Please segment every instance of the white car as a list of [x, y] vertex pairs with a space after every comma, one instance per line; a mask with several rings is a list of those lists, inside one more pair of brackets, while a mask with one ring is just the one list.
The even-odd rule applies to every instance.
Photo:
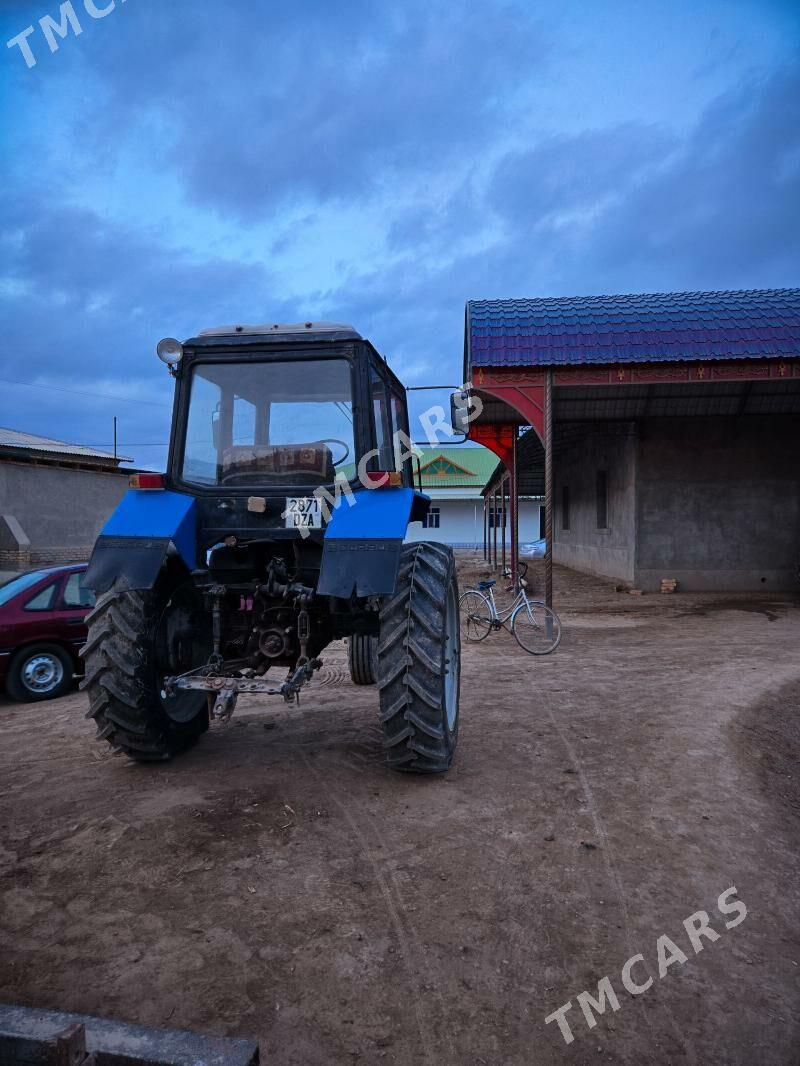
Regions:
[[543, 558], [546, 551], [546, 540], [543, 538], [536, 541], [520, 545], [519, 552], [520, 558]]

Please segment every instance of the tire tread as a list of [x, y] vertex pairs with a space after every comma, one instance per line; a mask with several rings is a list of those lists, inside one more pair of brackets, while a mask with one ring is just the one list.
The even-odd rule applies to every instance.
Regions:
[[377, 650], [380, 709], [379, 717], [388, 766], [405, 772], [436, 773], [445, 771], [450, 767], [455, 749], [458, 725], [450, 734], [444, 716], [444, 680], [440, 666], [443, 653], [446, 603], [452, 585], [457, 605], [458, 593], [453, 553], [449, 547], [429, 542], [417, 542], [403, 546], [395, 593], [382, 604]]
[[148, 762], [168, 760], [191, 745], [208, 727], [208, 712], [203, 708], [189, 723], [172, 722], [162, 707], [155, 683], [155, 673], [147, 666], [153, 653], [157, 596], [154, 591], [112, 590], [98, 598], [96, 606], [87, 617], [89, 628], [88, 639], [80, 653], [85, 662], [85, 675], [81, 687], [88, 695], [90, 705], [86, 717], [94, 720], [97, 727], [96, 739], [105, 741], [115, 750], [136, 761]]
[[354, 684], [361, 686], [374, 685], [376, 681], [376, 671], [375, 666], [377, 650], [377, 638], [373, 636], [360, 634], [354, 634], [348, 638], [348, 663], [351, 679]]

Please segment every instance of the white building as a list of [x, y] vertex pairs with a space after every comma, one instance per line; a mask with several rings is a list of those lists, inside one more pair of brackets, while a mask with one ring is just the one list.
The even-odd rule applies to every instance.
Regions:
[[[454, 547], [483, 548], [484, 501], [481, 492], [500, 462], [497, 456], [486, 448], [463, 445], [426, 449], [420, 461], [423, 491], [433, 499], [426, 523], [412, 523], [408, 529], [406, 541], [427, 540], [448, 544]], [[519, 521], [520, 543], [530, 542], [540, 539], [541, 503], [539, 499], [521, 498]], [[499, 514], [497, 518], [498, 530], [502, 524]], [[510, 529], [505, 540], [510, 544]]]

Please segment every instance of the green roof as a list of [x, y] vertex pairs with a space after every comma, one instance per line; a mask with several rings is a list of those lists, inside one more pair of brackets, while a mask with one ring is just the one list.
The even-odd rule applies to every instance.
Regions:
[[[494, 453], [483, 447], [460, 446], [423, 448], [420, 460], [423, 488], [474, 488], [479, 493], [493, 472], [499, 460]], [[417, 467], [414, 462], [415, 476]]]
[[[481, 446], [451, 446], [434, 448], [421, 447], [419, 461], [421, 470], [423, 490], [427, 488], [474, 488], [479, 495], [500, 461], [496, 455], [488, 449]], [[357, 467], [352, 463], [338, 468], [338, 473], [349, 480], [355, 477]], [[416, 488], [417, 482], [417, 461], [413, 460], [414, 484]]]

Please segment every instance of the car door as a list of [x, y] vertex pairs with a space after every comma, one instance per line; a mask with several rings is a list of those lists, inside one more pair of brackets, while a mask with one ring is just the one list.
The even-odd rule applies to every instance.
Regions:
[[8, 617], [10, 632], [9, 644], [16, 647], [46, 640], [53, 629], [57, 615], [56, 608], [61, 586], [61, 578], [56, 575], [19, 595], [9, 606], [10, 610]]
[[87, 589], [81, 588], [80, 583], [84, 570], [68, 573], [62, 581], [60, 589], [57, 595], [53, 617], [54, 634], [62, 642], [70, 645], [75, 656], [87, 638], [86, 616], [95, 604], [95, 594]]

